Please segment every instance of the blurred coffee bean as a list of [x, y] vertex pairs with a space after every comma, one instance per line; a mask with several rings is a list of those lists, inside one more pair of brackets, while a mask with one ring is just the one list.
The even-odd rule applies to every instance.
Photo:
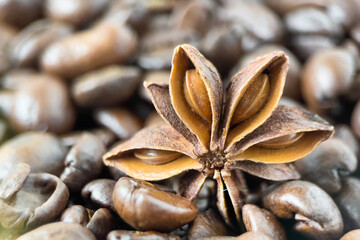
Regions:
[[289, 57], [290, 61], [290, 65], [289, 70], [287, 74], [287, 78], [283, 92], [283, 96], [285, 96], [297, 100], [301, 100], [300, 82], [301, 64], [295, 55], [289, 50], [284, 47], [280, 45], [265, 45], [241, 57], [241, 59], [236, 65], [233, 69], [233, 75], [242, 68], [249, 63], [257, 58], [270, 53], [274, 51], [279, 50], [283, 51]]
[[335, 200], [343, 216], [344, 220], [344, 225], [346, 230], [352, 230], [350, 229], [360, 228], [360, 208], [359, 204], [360, 198], [360, 179], [353, 177], [343, 178], [343, 187], [340, 192], [336, 197]]
[[353, 131], [356, 135], [358, 137], [360, 137], [360, 99], [355, 106], [352, 113], [351, 120], [351, 127]]
[[101, 140], [99, 141], [102, 141], [105, 147], [107, 147], [114, 143], [116, 139], [116, 135], [111, 131], [109, 129], [103, 128], [96, 128], [98, 129], [93, 129], [91, 132]]
[[106, 239], [107, 236], [109, 232], [115, 229], [116, 229], [116, 222], [114, 217], [110, 211], [105, 208], [101, 208], [96, 211], [95, 212], [88, 223], [86, 227], [94, 234], [97, 239]]
[[331, 138], [320, 144], [309, 154], [305, 157], [294, 162], [296, 168], [300, 173], [303, 179], [310, 181], [315, 183], [328, 193], [332, 194], [341, 190], [341, 177], [348, 176], [357, 169], [357, 158], [355, 154], [342, 140], [335, 138]]
[[6, 117], [7, 118], [10, 116], [14, 102], [14, 92], [9, 90], [0, 90], [0, 116]]
[[352, 130], [348, 125], [344, 124], [338, 124], [335, 126], [335, 130], [334, 137], [342, 140], [354, 153], [357, 156], [359, 152], [359, 144], [357, 139]]
[[24, 163], [29, 164], [31, 168], [31, 172], [35, 173], [46, 172], [59, 176], [64, 168], [64, 161], [67, 151], [58, 138], [52, 134], [48, 133], [27, 132], [19, 135], [11, 139], [3, 144], [0, 149], [0, 179], [4, 177], [10, 166], [19, 163]]
[[336, 46], [336, 42], [331, 38], [327, 36], [316, 35], [312, 34], [313, 35], [302, 35], [292, 36], [290, 39], [289, 43], [290, 47], [299, 59], [304, 61], [311, 57], [313, 55], [322, 50], [330, 49], [335, 47]]
[[107, 208], [113, 210], [115, 210], [113, 200], [112, 198], [114, 189], [116, 182], [115, 180], [107, 179], [97, 179], [90, 182], [84, 186], [81, 192], [81, 194], [84, 200], [89, 201], [96, 204], [96, 205]]
[[65, 184], [60, 179], [53, 175], [45, 173], [36, 173], [28, 175], [28, 176], [19, 188], [14, 190], [11, 194], [7, 194], [6, 197], [0, 199], [0, 207], [1, 211], [0, 220], [0, 224], [6, 228], [23, 229], [21, 228], [31, 229], [54, 220], [62, 211], [66, 206], [69, 196], [69, 192]]
[[103, 12], [104, 12], [108, 5], [111, 0], [46, 0], [45, 9], [47, 16], [56, 21], [68, 23], [74, 25], [81, 25], [93, 20], [97, 17]]
[[83, 226], [86, 226], [89, 221], [89, 216], [90, 214], [86, 208], [80, 205], [74, 205], [64, 210], [60, 218], [60, 221], [68, 223], [77, 223]]
[[192, 240], [215, 236], [224, 235], [227, 233], [226, 226], [221, 217], [215, 213], [212, 209], [210, 209], [202, 214], [198, 215], [195, 219], [188, 233], [188, 235], [187, 239]]
[[122, 139], [126, 139], [130, 137], [142, 128], [142, 124], [138, 117], [133, 114], [127, 110], [120, 108], [112, 108], [110, 109], [100, 109], [94, 112], [94, 117], [97, 123], [107, 128], [117, 135], [118, 138]]
[[4, 89], [15, 90], [13, 91], [20, 89], [23, 85], [32, 80], [36, 78], [32, 77], [32, 76], [36, 75], [36, 74], [35, 70], [31, 69], [22, 68], [18, 69], [14, 68], [16, 69], [12, 69], [2, 76], [1, 81], [1, 85]]
[[129, 176], [117, 168], [113, 167], [108, 167], [108, 170], [112, 178], [112, 179], [116, 180], [116, 181], [122, 177]]
[[65, 159], [65, 168], [60, 177], [61, 180], [68, 186], [71, 191], [75, 192], [80, 191], [85, 184], [99, 176], [103, 167], [102, 156], [106, 151], [104, 144], [94, 135], [89, 133], [84, 133], [82, 136], [70, 150]]
[[[145, 231], [150, 230], [165, 232], [168, 232], [180, 227], [194, 220], [197, 213], [197, 206], [190, 201], [182, 197], [172, 193], [161, 191], [154, 185], [141, 180], [133, 179], [126, 177], [124, 177], [119, 179], [115, 186], [113, 194], [113, 199], [116, 211], [125, 222], [136, 229]], [[137, 199], [137, 201], [133, 201], [132, 199]]]
[[315, 184], [304, 181], [291, 181], [282, 184], [276, 187], [271, 191], [271, 187], [263, 199], [264, 206], [271, 211], [278, 217], [283, 218], [293, 218], [299, 222], [295, 226], [296, 230], [305, 235], [317, 239], [336, 239], [340, 237], [343, 231], [343, 221], [339, 210], [329, 195]]
[[6, 140], [8, 132], [9, 132], [9, 126], [7, 124], [4, 120], [0, 119], [0, 144], [1, 144]]
[[103, 128], [95, 128], [97, 129], [93, 129], [90, 131], [77, 131], [64, 134], [60, 136], [61, 138], [62, 144], [67, 147], [71, 147], [77, 143], [81, 138], [84, 133], [90, 133], [96, 136], [104, 145], [106, 147], [114, 143], [117, 138], [115, 134], [111, 131], [107, 129]]
[[3, 0], [0, 4], [0, 20], [14, 26], [21, 28], [33, 21], [40, 18], [42, 15], [43, 6], [44, 2], [43, 0]]
[[77, 105], [84, 107], [100, 107], [113, 106], [128, 100], [134, 93], [140, 81], [141, 73], [139, 69], [135, 67], [126, 66], [122, 67], [113, 65], [88, 73], [77, 78], [72, 87], [72, 94]]
[[285, 230], [278, 220], [274, 215], [274, 214], [264, 209], [262, 209], [255, 205], [251, 204], [247, 204], [242, 207], [242, 213], [243, 221], [247, 231], [256, 233], [259, 232], [264, 233], [270, 236], [271, 238], [279, 240], [286, 240]]
[[11, 42], [17, 33], [15, 29], [8, 25], [3, 22], [0, 21], [0, 37], [1, 35], [0, 42], [0, 74], [4, 73], [11, 68], [11, 63], [7, 53], [8, 51], [8, 47]]
[[52, 223], [44, 225], [19, 237], [18, 240], [35, 240], [33, 239], [42, 240], [46, 240], [50, 239], [55, 240], [96, 240], [96, 238], [91, 231], [82, 226], [78, 224], [70, 223], [58, 222], [54, 222], [56, 223]]
[[342, 240], [353, 240], [360, 239], [360, 229], [355, 229], [357, 230], [353, 230], [347, 233], [339, 239]]
[[39, 20], [32, 23], [22, 30], [15, 38], [10, 44], [9, 53], [10, 58], [13, 66], [18, 67], [37, 67], [38, 61], [40, 56], [47, 46], [54, 42], [67, 36], [72, 33], [72, 29], [68, 26], [60, 23], [52, 22], [45, 20]]
[[303, 97], [308, 107], [312, 110], [318, 113], [323, 113], [327, 111], [336, 111], [339, 107], [338, 96], [345, 93], [351, 85], [353, 77], [355, 73], [355, 62], [351, 53], [341, 48], [335, 48], [318, 52], [311, 57], [305, 64], [301, 84]]
[[318, 1], [308, 0], [295, 1], [289, 0], [262, 0], [263, 3], [268, 6], [275, 11], [280, 15], [283, 15], [289, 12], [302, 7], [306, 7], [323, 8], [327, 6], [329, 2], [328, 0], [316, 0]]
[[198, 37], [194, 32], [187, 30], [178, 30], [169, 28], [171, 29], [162, 29], [157, 31], [153, 31], [148, 33], [142, 37], [141, 46], [141, 50], [137, 62], [139, 66], [145, 69], [150, 70], [170, 69], [172, 60], [173, 51], [176, 46], [185, 42], [191, 44], [195, 44]]
[[359, 23], [353, 27], [350, 32], [350, 33], [352, 40], [354, 40], [357, 45], [360, 46], [360, 23]]
[[233, 239], [236, 240], [272, 240], [275, 239], [266, 234], [262, 232], [246, 232], [235, 238]]
[[119, 230], [118, 230], [110, 232], [107, 236], [107, 240], [125, 240], [129, 239], [136, 240], [180, 240], [179, 236], [155, 232], [154, 231], [142, 232], [135, 231]]
[[[143, 80], [144, 84], [145, 82], [164, 83], [169, 83], [170, 75], [170, 71], [164, 71], [160, 70], [158, 71], [151, 71], [146, 73]], [[151, 102], [151, 98], [149, 94], [144, 86], [140, 86], [139, 93], [142, 98], [150, 102]]]
[[124, 63], [132, 56], [136, 49], [137, 45], [137, 39], [133, 31], [125, 25], [118, 25], [106, 22], [101, 22], [93, 27], [51, 44], [44, 52], [41, 59], [41, 65], [43, 70], [50, 73], [66, 78], [73, 78], [90, 71], [112, 64], [119, 64]]
[[25, 83], [15, 92], [13, 105], [10, 117], [11, 122], [15, 130], [20, 132], [36, 130], [37, 131], [48, 131], [56, 133], [63, 133], [71, 130], [74, 124], [75, 114], [66, 85], [59, 78], [46, 74], [34, 74], [29, 76], [29, 80]]

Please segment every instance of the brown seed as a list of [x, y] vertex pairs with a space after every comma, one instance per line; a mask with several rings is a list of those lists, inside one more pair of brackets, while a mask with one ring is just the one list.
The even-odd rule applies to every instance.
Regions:
[[264, 233], [270, 236], [271, 238], [279, 240], [285, 240], [286, 238], [285, 231], [283, 227], [277, 219], [274, 214], [264, 209], [262, 209], [255, 205], [251, 204], [247, 204], [242, 207], [243, 221], [247, 231]]
[[60, 221], [68, 223], [77, 223], [83, 226], [86, 226], [89, 221], [90, 217], [90, 212], [84, 207], [80, 205], [74, 205], [70, 207], [66, 209], [65, 209], [60, 218]]
[[116, 134], [118, 138], [122, 139], [126, 139], [130, 137], [134, 134], [141, 129], [142, 124], [138, 117], [126, 110], [121, 108], [111, 108], [107, 109], [102, 109], [95, 111], [94, 116], [95, 120], [101, 125], [107, 128]]
[[114, 188], [116, 182], [115, 180], [107, 179], [97, 179], [90, 182], [82, 188], [81, 194], [84, 200], [86, 201], [90, 201], [94, 203], [99, 206], [114, 210], [115, 210], [112, 197]]
[[211, 208], [210, 210], [208, 210], [204, 213], [197, 216], [194, 221], [188, 233], [188, 235], [187, 239], [191, 240], [200, 239], [216, 236], [226, 235], [227, 232], [225, 223], [222, 220], [220, 216], [215, 213]]
[[343, 184], [342, 182], [343, 187], [335, 199], [336, 203], [337, 203], [342, 214], [344, 219], [344, 225], [346, 230], [352, 230], [350, 229], [360, 228], [360, 209], [359, 205], [360, 197], [360, 179], [353, 177], [343, 178]]
[[[190, 201], [182, 197], [172, 193], [161, 191], [154, 185], [141, 180], [139, 180], [123, 177], [116, 183], [113, 194], [113, 199], [116, 210], [122, 219], [136, 229], [145, 231], [148, 230], [152, 230], [164, 232], [168, 232], [180, 227], [190, 222], [195, 219], [197, 212], [197, 206]], [[132, 200], [136, 198], [136, 202]], [[150, 222], [149, 219], [153, 219]]]
[[51, 75], [43, 74], [35, 74], [29, 76], [29, 80], [27, 83], [23, 84], [21, 88], [15, 92], [12, 110], [10, 115], [11, 123], [16, 130], [21, 132], [34, 130], [39, 131], [48, 131], [56, 133], [63, 133], [72, 129], [75, 119], [75, 114], [66, 85], [61, 80]]
[[61, 180], [68, 186], [70, 190], [75, 192], [80, 191], [83, 186], [90, 181], [94, 179], [100, 175], [103, 165], [102, 160], [102, 156], [106, 150], [104, 145], [97, 137], [92, 134], [88, 133], [84, 133], [74, 146], [69, 151], [65, 159], [65, 168], [60, 177]]
[[138, 68], [129, 66], [125, 67], [112, 65], [92, 72], [89, 72], [77, 78], [72, 86], [72, 94], [77, 105], [84, 107], [100, 107], [113, 106], [121, 103], [129, 99], [134, 93], [140, 81], [141, 73]]
[[264, 206], [271, 211], [277, 216], [281, 218], [290, 218], [294, 217], [298, 222], [295, 226], [295, 229], [301, 233], [316, 239], [334, 239], [340, 237], [343, 231], [343, 221], [339, 210], [329, 195], [316, 185], [305, 181], [292, 181], [281, 184], [271, 191], [271, 187], [263, 199]]
[[106, 8], [110, 1], [108, 0], [47, 0], [46, 2], [45, 9], [47, 16], [56, 21], [63, 22], [75, 25], [81, 25], [93, 20], [103, 12]]
[[93, 70], [112, 64], [118, 64], [125, 63], [133, 54], [137, 46], [137, 38], [131, 29], [124, 25], [119, 26], [105, 22], [98, 24], [92, 28], [78, 33], [54, 43], [47, 48], [41, 58], [41, 65], [43, 70], [50, 73], [69, 79], [76, 77], [89, 71]]
[[279, 137], [269, 140], [260, 143], [257, 145], [265, 148], [268, 148], [279, 149], [287, 147], [293, 144], [301, 138], [304, 134], [305, 133], [293, 133], [295, 134], [284, 135], [286, 136]]
[[59, 23], [52, 22], [45, 20], [39, 20], [34, 22], [21, 31], [15, 38], [10, 45], [9, 54], [13, 65], [17, 67], [37, 67], [40, 56], [47, 46], [54, 42], [63, 38], [70, 35], [73, 31], [71, 27], [67, 25]]
[[44, 225], [19, 237], [18, 240], [31, 240], [35, 239], [40, 240], [45, 240], [49, 239], [58, 240], [70, 239], [85, 240], [96, 240], [96, 237], [87, 229], [78, 224], [58, 222], [54, 222], [56, 223], [52, 223]]
[[341, 188], [341, 178], [348, 175], [356, 170], [357, 166], [357, 158], [353, 151], [342, 141], [336, 138], [332, 138], [322, 143], [311, 153], [305, 157], [295, 162], [295, 166], [302, 176], [305, 179], [313, 182], [329, 193], [337, 193]]
[[109, 232], [117, 228], [116, 223], [115, 217], [113, 215], [108, 209], [104, 208], [97, 209], [86, 226], [94, 235], [98, 240], [105, 239]]
[[174, 160], [182, 156], [182, 154], [177, 152], [159, 150], [147, 149], [139, 149], [134, 151], [134, 156], [138, 158], [147, 163], [157, 165], [165, 164]]

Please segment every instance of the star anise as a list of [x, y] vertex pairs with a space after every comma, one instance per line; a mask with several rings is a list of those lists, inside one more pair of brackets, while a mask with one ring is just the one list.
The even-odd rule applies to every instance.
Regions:
[[[213, 177], [217, 183], [217, 205], [226, 222], [231, 225], [230, 211], [234, 211], [237, 221], [241, 221], [241, 208], [244, 203], [247, 190], [242, 171], [265, 179], [276, 180], [284, 180], [298, 178], [298, 174], [289, 163], [303, 157], [312, 151], [318, 144], [331, 136], [334, 128], [316, 115], [310, 113], [304, 109], [277, 105], [281, 97], [289, 64], [287, 56], [282, 52], [276, 51], [252, 62], [233, 76], [224, 96], [223, 84], [215, 67], [195, 48], [189, 45], [180, 45], [174, 51], [170, 80], [168, 84], [145, 83], [157, 111], [168, 124], [153, 125], [140, 131], [130, 139], [113, 148], [104, 157], [105, 165], [116, 167], [132, 177], [145, 180], [155, 181], [169, 178], [184, 172], [182, 180], [182, 194], [189, 199], [194, 199], [207, 177]], [[228, 207], [226, 199], [232, 203]]]

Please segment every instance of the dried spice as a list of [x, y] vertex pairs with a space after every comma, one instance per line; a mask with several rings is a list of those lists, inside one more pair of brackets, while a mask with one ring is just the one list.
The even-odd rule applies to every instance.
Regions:
[[[155, 124], [143, 129], [130, 139], [118, 145], [103, 156], [106, 165], [115, 167], [135, 178], [154, 181], [166, 179], [184, 172], [181, 189], [182, 195], [191, 200], [195, 198], [206, 178], [211, 177], [217, 181], [217, 205], [227, 224], [231, 225], [230, 212], [234, 210], [237, 221], [241, 222], [241, 208], [244, 204], [247, 188], [242, 171], [268, 180], [280, 180], [295, 179], [300, 176], [290, 163], [308, 154], [320, 143], [332, 135], [333, 127], [319, 117], [301, 108], [284, 106], [277, 106], [282, 93], [289, 64], [288, 59], [283, 52], [277, 51], [255, 60], [234, 75], [227, 89], [223, 92], [223, 84], [215, 67], [195, 48], [189, 45], [180, 45], [174, 51], [171, 74], [169, 83], [158, 83], [146, 82], [145, 84], [157, 111], [168, 124]], [[228, 206], [227, 198], [230, 199], [232, 206]]]

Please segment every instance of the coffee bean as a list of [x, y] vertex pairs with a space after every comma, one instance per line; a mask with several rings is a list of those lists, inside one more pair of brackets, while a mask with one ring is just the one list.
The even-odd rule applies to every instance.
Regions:
[[261, 240], [272, 240], [273, 238], [266, 234], [262, 232], [247, 232], [233, 239], [238, 240], [254, 240], [252, 239]]
[[70, 190], [75, 192], [80, 191], [85, 184], [99, 176], [103, 167], [102, 156], [105, 152], [105, 146], [97, 137], [92, 134], [88, 133], [84, 133], [82, 136], [70, 150], [65, 159], [65, 168], [60, 177], [61, 180], [68, 186]]
[[124, 240], [128, 239], [137, 240], [154, 240], [152, 239], [161, 240], [177, 240], [181, 239], [178, 236], [174, 235], [165, 234], [152, 231], [146, 232], [129, 231], [123, 230], [117, 230], [109, 233], [107, 237], [107, 240]]
[[44, 225], [19, 237], [18, 240], [34, 240], [32, 239], [45, 240], [49, 239], [58, 240], [71, 240], [75, 239], [80, 240], [96, 240], [96, 237], [89, 230], [82, 226], [78, 224], [58, 222], [52, 223]]
[[106, 239], [107, 235], [113, 230], [117, 228], [115, 218], [109, 210], [105, 208], [101, 208], [97, 210], [91, 218], [86, 227], [94, 234], [97, 239]]
[[97, 179], [95, 180], [90, 182], [84, 186], [81, 192], [81, 194], [84, 200], [93, 202], [99, 206], [114, 210], [115, 210], [114, 204], [112, 199], [114, 188], [116, 181], [109, 179]]
[[351, 231], [347, 233], [339, 239], [342, 240], [355, 240], [360, 238], [360, 229], [356, 229], [356, 230]]
[[80, 205], [74, 205], [64, 210], [60, 218], [60, 221], [68, 223], [77, 223], [83, 226], [86, 226], [89, 221], [89, 216], [90, 214], [88, 210], [84, 207]]
[[348, 125], [344, 124], [339, 124], [335, 126], [335, 130], [334, 137], [339, 139], [343, 141], [354, 153], [357, 156], [359, 152], [359, 148], [358, 144], [359, 144], [357, 139], [354, 133], [350, 127]]
[[[172, 193], [161, 191], [154, 185], [141, 180], [124, 177], [119, 179], [115, 186], [113, 194], [113, 199], [116, 211], [124, 221], [136, 229], [141, 230], [152, 230], [164, 232], [168, 232], [184, 225], [195, 219], [197, 212], [197, 206], [190, 201], [182, 197]], [[149, 219], [153, 219], [150, 222]]]

